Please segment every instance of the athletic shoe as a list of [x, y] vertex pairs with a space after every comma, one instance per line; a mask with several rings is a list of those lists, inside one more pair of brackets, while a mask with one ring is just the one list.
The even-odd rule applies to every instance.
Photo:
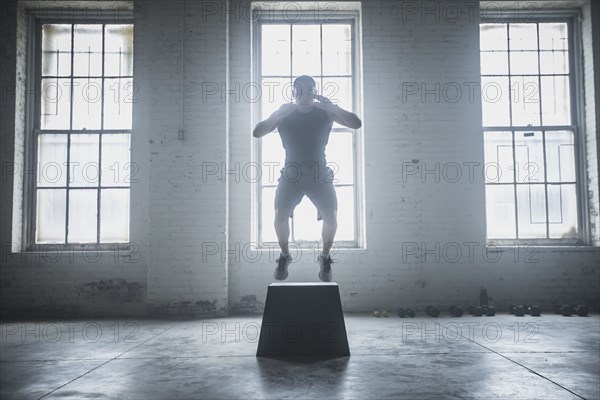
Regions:
[[323, 256], [324, 255], [319, 255], [318, 259], [320, 266], [320, 270], [318, 275], [321, 281], [326, 282], [330, 282], [332, 279], [332, 274], [331, 265], [333, 262], [330, 256], [331, 255]]
[[273, 275], [276, 280], [285, 280], [288, 276], [288, 267], [292, 260], [291, 255], [284, 256], [283, 254], [280, 254], [279, 258], [276, 260], [277, 266], [274, 271]]

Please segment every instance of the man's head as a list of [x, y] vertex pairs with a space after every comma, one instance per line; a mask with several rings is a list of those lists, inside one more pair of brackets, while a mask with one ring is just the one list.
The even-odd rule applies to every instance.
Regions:
[[315, 82], [313, 78], [307, 75], [302, 75], [297, 77], [294, 81], [293, 86], [293, 96], [295, 100], [299, 103], [304, 104], [310, 104], [314, 101], [314, 96], [316, 93], [316, 86]]

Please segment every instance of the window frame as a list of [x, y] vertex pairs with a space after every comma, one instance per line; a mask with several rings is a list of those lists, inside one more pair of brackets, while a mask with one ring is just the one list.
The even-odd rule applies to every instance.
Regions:
[[[135, 33], [135, 19], [133, 15], [120, 13], [116, 10], [94, 10], [93, 17], [86, 15], [87, 10], [69, 10], [69, 17], [59, 10], [47, 9], [28, 10], [27, 20], [26, 91], [34, 96], [26, 96], [24, 130], [25, 134], [24, 143], [24, 162], [26, 166], [24, 177], [22, 225], [24, 229], [22, 238], [23, 252], [72, 251], [86, 252], [91, 250], [95, 251], [112, 252], [116, 250], [133, 251], [137, 249], [137, 244], [131, 240], [131, 203], [129, 213], [129, 242], [78, 243], [74, 242], [60, 243], [35, 243], [37, 209], [36, 208], [37, 156], [38, 148], [37, 137], [39, 133], [45, 131], [38, 128], [41, 122], [42, 41], [42, 24], [133, 24]], [[130, 135], [130, 147], [134, 129], [132, 125], [131, 129], [117, 130]], [[89, 130], [89, 132], [103, 132], [107, 129]], [[128, 190], [131, 199], [131, 184], [124, 190]], [[135, 80], [132, 75], [131, 79], [135, 86]], [[66, 129], [57, 132], [65, 132], [70, 130]], [[98, 186], [98, 197], [101, 190]]]
[[[308, 16], [301, 17], [294, 21], [290, 21], [283, 18], [275, 18], [270, 14], [273, 10], [266, 11], [268, 19], [261, 20], [261, 9], [252, 9], [252, 79], [258, 83], [261, 79], [261, 59], [259, 51], [261, 42], [260, 29], [263, 24], [287, 24], [291, 25], [304, 24], [314, 24], [345, 23], [351, 25], [351, 44], [352, 54], [351, 58], [352, 72], [351, 76], [353, 95], [353, 110], [357, 115], [361, 115], [361, 81], [362, 77], [360, 69], [360, 14], [358, 10], [336, 10], [336, 18], [329, 18], [322, 20], [316, 20], [309, 15], [315, 15], [307, 11]], [[352, 129], [344, 127], [332, 127], [331, 135], [336, 131], [349, 131], [352, 136], [352, 146], [354, 162], [354, 180], [352, 184], [354, 188], [354, 240], [334, 240], [335, 249], [365, 249], [366, 247], [363, 217], [364, 212], [363, 189], [364, 185], [362, 147], [362, 136], [359, 129]], [[252, 184], [251, 214], [252, 218], [252, 241], [262, 248], [273, 248], [278, 246], [278, 242], [262, 241], [262, 219], [261, 210], [263, 185], [259, 179]], [[300, 248], [314, 248], [321, 240], [319, 231], [319, 240], [292, 240], [292, 225], [290, 231], [290, 242]], [[252, 158], [258, 166], [262, 163], [261, 146], [253, 137], [252, 148]], [[259, 121], [262, 105], [261, 101], [257, 101], [252, 110], [253, 126]], [[276, 129], [268, 134], [278, 134]]]
[[[488, 12], [481, 16], [479, 24], [502, 23], [542, 23], [561, 22], [567, 24], [568, 44], [568, 49], [571, 126], [560, 126], [564, 129], [572, 129], [574, 138], [574, 149], [576, 181], [575, 183], [578, 209], [577, 218], [579, 237], [566, 239], [558, 238], [513, 238], [507, 239], [489, 238], [486, 231], [486, 244], [490, 246], [532, 245], [548, 247], [581, 246], [591, 246], [590, 218], [587, 212], [589, 202], [587, 195], [586, 140], [583, 75], [582, 50], [582, 29], [581, 25], [582, 13], [580, 9], [536, 10], [536, 17], [525, 17], [515, 10], [502, 9]], [[485, 131], [544, 131], [555, 130], [558, 126], [543, 125], [527, 127], [511, 126], [495, 126], [487, 127], [482, 125], [482, 137], [485, 141]], [[487, 209], [487, 201], [483, 204]], [[489, 184], [484, 182], [485, 188]], [[518, 223], [518, 214], [515, 219]], [[488, 222], [486, 217], [486, 228]]]

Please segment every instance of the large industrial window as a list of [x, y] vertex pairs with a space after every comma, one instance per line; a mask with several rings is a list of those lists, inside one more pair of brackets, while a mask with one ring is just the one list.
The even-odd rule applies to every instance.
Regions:
[[[356, 58], [357, 44], [355, 27], [356, 21], [351, 14], [346, 17], [336, 14], [335, 19], [320, 21], [309, 18], [292, 22], [288, 19], [278, 20], [272, 17], [262, 20], [257, 16], [254, 28], [255, 36], [254, 52], [255, 80], [260, 83], [262, 96], [260, 101], [256, 103], [255, 115], [257, 121], [264, 120], [284, 103], [292, 100], [291, 88], [293, 80], [300, 75], [311, 75], [316, 82], [317, 92], [347, 110], [358, 114], [358, 81]], [[338, 227], [335, 240], [335, 247], [359, 247], [360, 210], [359, 141], [357, 131], [334, 123], [326, 149], [327, 164], [335, 171], [334, 185], [338, 199]], [[277, 129], [256, 141], [256, 157], [263, 172], [257, 186], [257, 206], [254, 214], [258, 218], [257, 229], [260, 244], [276, 243], [277, 239], [273, 225], [274, 217], [274, 198], [280, 172], [284, 165], [285, 153]], [[316, 219], [317, 211], [306, 195], [294, 211], [290, 226], [290, 241], [302, 246], [319, 242], [321, 238], [321, 222]]]
[[483, 126], [485, 159], [487, 234], [488, 240], [533, 240], [537, 243], [579, 244], [582, 239], [581, 207], [583, 167], [581, 163], [580, 144], [582, 132], [578, 123], [576, 93], [577, 56], [574, 25], [571, 19], [483, 23], [480, 26], [480, 48]]
[[130, 143], [132, 124], [133, 24], [40, 22], [36, 25], [35, 68], [36, 102], [30, 144], [31, 153], [30, 160], [34, 165], [35, 179], [30, 184], [31, 194], [29, 244], [120, 243], [129, 242], [129, 205], [131, 176], [134, 169], [130, 163]]

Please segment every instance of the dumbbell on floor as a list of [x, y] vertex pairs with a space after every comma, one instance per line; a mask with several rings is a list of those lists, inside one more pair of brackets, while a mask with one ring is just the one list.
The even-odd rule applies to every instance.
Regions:
[[580, 316], [587, 316], [589, 312], [587, 305], [582, 305], [572, 306], [568, 304], [555, 304], [554, 309], [555, 313], [565, 316], [571, 316], [572, 314], [576, 314]]
[[533, 316], [540, 316], [542, 311], [541, 307], [538, 305], [515, 305], [509, 304], [509, 312], [516, 316], [523, 316], [526, 314]]
[[564, 304], [560, 306], [560, 314], [564, 316], [570, 316], [575, 313], [575, 311], [574, 307], [568, 304]]
[[456, 317], [461, 317], [463, 314], [464, 313], [462, 309], [461, 308], [454, 305], [451, 305], [449, 309], [450, 314]]
[[398, 310], [398, 316], [402, 318], [407, 317], [414, 317], [415, 315], [414, 311], [412, 309], [408, 308], [406, 310], [401, 308], [399, 309]]
[[438, 317], [440, 313], [438, 309], [432, 306], [427, 306], [426, 310], [426, 314], [434, 318]]
[[509, 306], [509, 310], [511, 313], [512, 314], [516, 316], [524, 316], [526, 309], [523, 305], [514, 305], [510, 304]]
[[587, 306], [585, 305], [578, 305], [575, 310], [578, 316], [588, 316], [589, 311]]
[[474, 316], [481, 316], [483, 315], [483, 311], [482, 307], [478, 306], [472, 306], [471, 304], [468, 308], [469, 313]]
[[542, 311], [540, 306], [538, 305], [527, 305], [526, 308], [527, 315], [528, 314], [532, 316], [540, 316]]
[[487, 316], [494, 316], [496, 312], [495, 307], [493, 306], [483, 306], [482, 309], [482, 313]]

